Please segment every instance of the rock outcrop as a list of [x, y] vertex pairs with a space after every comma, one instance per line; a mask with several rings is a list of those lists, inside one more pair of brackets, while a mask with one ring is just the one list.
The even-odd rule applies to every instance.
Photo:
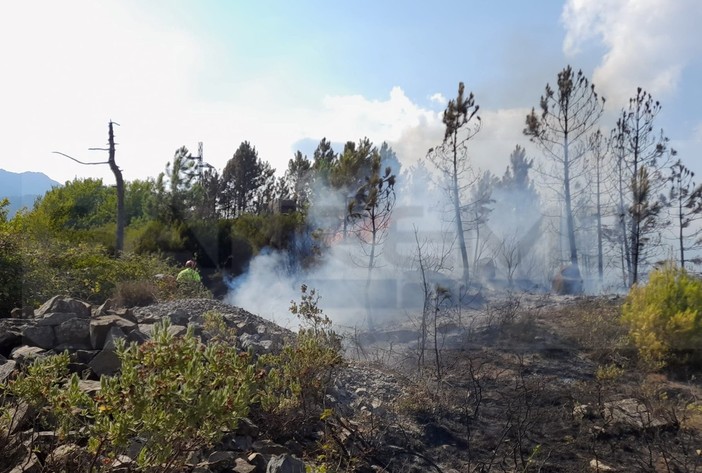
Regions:
[[[190, 327], [206, 341], [209, 335], [203, 329], [205, 312], [215, 311], [222, 315], [227, 327], [235, 330], [237, 345], [241, 350], [251, 350], [259, 354], [279, 350], [293, 333], [244, 310], [213, 300], [197, 299], [179, 300], [130, 310], [113, 308], [109, 302], [95, 308], [77, 299], [58, 296], [49, 300], [34, 312], [15, 312], [19, 317], [0, 319], [0, 384], [10, 379], [18, 369], [37, 358], [68, 351], [71, 358], [69, 369], [82, 375], [78, 388], [93, 396], [100, 391], [99, 377], [117, 373], [121, 364], [116, 352], [117, 341], [121, 339], [130, 342], [142, 343], [150, 339], [154, 325], [164, 319], [170, 320], [169, 331], [175, 335], [183, 335]], [[188, 465], [189, 471], [212, 473], [224, 471], [245, 473], [286, 472], [305, 472], [305, 464], [291, 448], [258, 439], [260, 429], [248, 419], [242, 419], [237, 431], [226, 434], [221, 442], [207, 456], [193, 457]], [[29, 421], [32, 414], [25, 404], [19, 403], [12, 414], [13, 424], [4, 427], [9, 435], [18, 435], [18, 443], [8, 471], [16, 472], [47, 471], [42, 468], [56, 468], [70, 471], [85, 451], [74, 444], [60, 444], [45, 462], [30, 449], [23, 447], [20, 438], [52, 432], [33, 432]], [[136, 459], [123, 454], [113, 471], [131, 471], [129, 466]]]

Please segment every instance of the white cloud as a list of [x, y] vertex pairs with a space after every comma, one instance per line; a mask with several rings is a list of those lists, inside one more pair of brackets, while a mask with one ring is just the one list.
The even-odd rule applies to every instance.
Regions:
[[568, 0], [562, 14], [562, 20], [566, 28], [566, 35], [563, 46], [566, 55], [573, 56], [580, 53], [586, 43], [600, 40], [606, 51], [593, 75], [593, 80], [600, 92], [617, 106], [621, 106], [635, 93], [636, 87], [641, 86], [655, 96], [662, 98], [675, 92], [683, 71], [702, 51], [702, 38], [699, 31], [699, 25], [702, 21], [702, 3], [697, 0]]
[[430, 101], [445, 106], [448, 102], [444, 95], [442, 93], [438, 92], [436, 93], [435, 93], [429, 97]]
[[[88, 147], [103, 146], [107, 140], [107, 122], [112, 119], [125, 125], [116, 131], [120, 144], [118, 160], [129, 174], [137, 166], [152, 174], [155, 169], [151, 145], [159, 137], [154, 129], [178, 132], [178, 119], [188, 112], [188, 72], [197, 66], [197, 45], [193, 39], [175, 30], [155, 28], [116, 2], [77, 1], [68, 3], [46, 2], [35, 3], [17, 2], [3, 6], [0, 22], [0, 48], [4, 72], [0, 81], [0, 101], [3, 105], [0, 124], [3, 136], [11, 137], [9, 158], [3, 158], [2, 167], [14, 170], [42, 170], [60, 181], [79, 175], [110, 176], [106, 166], [84, 167], [50, 153], [54, 150], [62, 151], [87, 161], [103, 161], [104, 154], [86, 151]], [[173, 149], [179, 145], [175, 139]]]
[[[4, 104], [0, 120], [0, 131], [6, 139], [0, 166], [11, 171], [41, 170], [60, 182], [78, 177], [101, 177], [108, 183], [114, 181], [108, 166], [82, 166], [50, 152], [61, 151], [86, 161], [103, 161], [107, 155], [86, 148], [106, 146], [108, 119], [122, 124], [116, 130], [118, 146], [117, 161], [128, 180], [158, 175], [182, 144], [194, 151], [198, 141], [204, 141], [205, 159], [221, 170], [242, 140], [249, 140], [281, 174], [292, 156], [294, 144], [304, 138], [320, 139], [324, 137], [336, 143], [367, 137], [377, 144], [387, 140], [406, 164], [413, 163], [444, 138], [440, 112], [414, 103], [399, 86], [392, 88], [384, 99], [369, 99], [360, 95], [323, 95], [303, 77], [295, 79], [285, 70], [256, 71], [255, 78], [222, 76], [212, 90], [224, 89], [225, 80], [233, 93], [216, 100], [205, 98], [196, 87], [204, 67], [216, 67], [210, 46], [188, 32], [141, 13], [132, 3], [79, 0], [69, 3], [41, 2], [42, 14], [38, 16], [35, 5], [19, 2], [3, 7], [0, 17], [0, 50], [4, 72], [0, 80], [0, 103]], [[480, 111], [485, 125], [471, 149], [478, 167], [502, 169], [521, 131], [510, 111]], [[447, 102], [439, 92], [430, 100]], [[317, 97], [302, 103], [302, 97]]]

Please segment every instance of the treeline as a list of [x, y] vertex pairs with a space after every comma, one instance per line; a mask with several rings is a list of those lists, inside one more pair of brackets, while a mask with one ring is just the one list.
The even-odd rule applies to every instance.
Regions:
[[[0, 262], [5, 282], [0, 309], [38, 302], [50, 288], [94, 299], [107, 298], [116, 281], [137, 269], [111, 269], [115, 274], [98, 277], [88, 268], [97, 261], [78, 261], [92, 254], [107, 268], [107, 260], [156, 258], [167, 265], [158, 270], [174, 272], [186, 259], [197, 258], [206, 282], [219, 294], [227, 290], [223, 283], [246, 271], [250, 259], [267, 247], [288, 254], [291, 271], [313, 267], [323, 259], [326, 248], [350, 236], [357, 239], [364, 256], [357, 265], [368, 270], [368, 286], [386, 238], [392, 238], [394, 204], [426, 207], [421, 217], [409, 223], [407, 215], [400, 217], [419, 231], [396, 261], [382, 261], [397, 268], [460, 275], [464, 285], [497, 280], [530, 287], [547, 285], [559, 270], [575, 281], [584, 277], [593, 291], [630, 287], [645, 276], [654, 263], [673, 256], [683, 268], [698, 262], [697, 252], [702, 242], [696, 221], [702, 214], [702, 189], [655, 122], [663, 106], [639, 88], [611, 125], [603, 122], [604, 100], [583, 73], [568, 66], [558, 73], [555, 85], [547, 84], [537, 106], [526, 116], [524, 132], [540, 151], [529, 157], [525, 148], [515, 145], [502, 177], [477, 169], [471, 158], [471, 144], [482, 128], [477, 100], [461, 82], [456, 98], [450, 100], [443, 115], [444, 138], [415, 165], [403, 169], [396, 154], [387, 143], [376, 145], [366, 138], [345, 143], [339, 151], [322, 138], [311, 157], [297, 151], [282, 173], [275, 170], [247, 140], [241, 143], [221, 171], [181, 146], [158, 177], [126, 182], [124, 201], [126, 227], [123, 253], [115, 248], [117, 190], [98, 179], [76, 179], [48, 192], [29, 209], [9, 219], [0, 211]], [[430, 233], [439, 230], [450, 236], [439, 246], [422, 239], [423, 224]], [[138, 275], [155, 272], [141, 267]], [[442, 223], [428, 217], [434, 212]]]
[[[340, 229], [349, 224], [350, 218], [345, 213], [349, 202], [358, 197], [360, 190], [382, 166], [399, 170], [400, 165], [393, 150], [384, 142], [379, 148], [367, 139], [346, 143], [341, 152], [336, 152], [329, 141], [322, 139], [311, 160], [298, 151], [289, 162], [288, 168], [280, 178], [249, 142], [243, 141], [220, 172], [184, 147], [178, 148], [159, 177], [127, 182], [125, 186], [125, 245], [121, 255], [116, 254], [115, 242], [117, 190], [98, 179], [75, 179], [53, 189], [37, 200], [33, 208], [17, 213], [9, 222], [5, 213], [0, 214], [0, 262], [3, 266], [4, 293], [0, 294], [0, 311], [7, 312], [13, 307], [36, 304], [52, 292], [67, 293], [93, 301], [105, 300], [117, 281], [165, 272], [173, 273], [187, 259], [196, 258], [206, 283], [217, 293], [226, 293], [225, 282], [245, 271], [251, 258], [265, 248], [286, 251], [290, 254], [291, 264], [297, 267], [313, 265], [320, 254], [320, 242], [325, 238], [305, 218], [314, 201], [334, 209], [329, 225]], [[80, 288], [63, 276], [60, 267], [77, 274], [91, 266], [109, 267], [108, 261], [129, 260], [138, 265], [143, 261], [152, 268], [114, 268], [109, 271], [124, 273], [99, 275], [85, 271]], [[46, 281], [31, 281], [42, 274], [46, 275]]]

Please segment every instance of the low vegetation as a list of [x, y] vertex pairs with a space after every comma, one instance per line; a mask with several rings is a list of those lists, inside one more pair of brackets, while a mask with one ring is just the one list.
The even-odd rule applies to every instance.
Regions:
[[[33, 412], [34, 430], [55, 432], [55, 441], [33, 446], [33, 450], [46, 459], [46, 471], [97, 472], [129, 467], [129, 471], [169, 472], [183, 471], [185, 462], [192, 453], [217, 444], [225, 434], [236, 431], [238, 422], [245, 417], [253, 417], [271, 438], [280, 438], [319, 423], [324, 410], [324, 397], [342, 360], [340, 339], [331, 329], [331, 322], [316, 306], [316, 294], [303, 288], [302, 304], [292, 304], [306, 329], [279, 354], [257, 357], [251, 352], [241, 352], [236, 347], [236, 334], [216, 311], [203, 314], [203, 328], [207, 343], [194, 334], [192, 326], [184, 336], [173, 336], [167, 319], [156, 325], [150, 339], [142, 344], [117, 342], [116, 352], [121, 362], [121, 370], [116, 376], [102, 376], [98, 393], [90, 395], [80, 387], [81, 378], [68, 370], [71, 359], [68, 352], [36, 359], [1, 388], [0, 447], [10, 462], [14, 459], [13, 453], [22, 450], [22, 444], [10, 434], [16, 426], [18, 409], [25, 408]], [[58, 445], [70, 445], [73, 450], [69, 464], [51, 465], [51, 459]]]
[[623, 307], [622, 320], [629, 329], [629, 334], [643, 361], [653, 368], [670, 364], [677, 365], [698, 364], [702, 361], [699, 351], [702, 341], [702, 280], [672, 265], [667, 266], [653, 271], [647, 284], [633, 286]]

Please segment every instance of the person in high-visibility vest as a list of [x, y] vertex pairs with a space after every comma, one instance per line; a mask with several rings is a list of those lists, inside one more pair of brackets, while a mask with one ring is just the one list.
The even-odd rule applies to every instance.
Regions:
[[194, 260], [188, 260], [185, 265], [186, 267], [181, 271], [179, 273], [176, 278], [176, 282], [190, 281], [201, 282], [201, 277], [196, 269], [197, 265]]

